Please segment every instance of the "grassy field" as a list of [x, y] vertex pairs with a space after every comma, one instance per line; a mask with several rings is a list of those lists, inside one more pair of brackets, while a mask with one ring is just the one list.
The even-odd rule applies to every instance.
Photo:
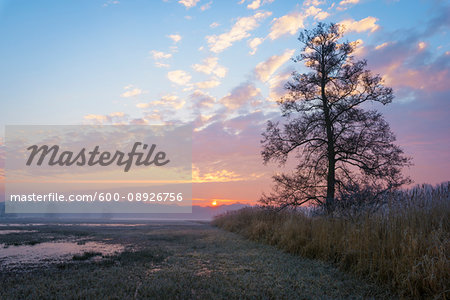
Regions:
[[122, 252], [110, 254], [93, 251], [72, 255], [61, 261], [49, 261], [36, 267], [30, 265], [8, 268], [0, 259], [0, 299], [177, 299], [338, 299], [394, 298], [392, 294], [375, 284], [356, 279], [325, 262], [303, 258], [283, 252], [274, 247], [254, 242], [235, 234], [213, 227], [207, 223], [186, 222], [152, 222], [134, 226], [130, 224], [47, 224], [0, 226], [0, 230], [27, 230], [27, 232], [13, 232], [0, 235], [3, 251], [28, 247], [32, 250], [45, 243], [56, 243], [64, 241], [71, 241], [81, 245], [95, 242], [110, 245], [122, 245]]
[[290, 253], [330, 262], [344, 270], [380, 283], [388, 285], [402, 297], [450, 299], [450, 205], [449, 182], [437, 187], [424, 186], [403, 194], [398, 194], [386, 207], [376, 214], [362, 214], [354, 218], [318, 216], [311, 217], [299, 212], [287, 211], [280, 212], [258, 208], [248, 208], [226, 214], [215, 219], [214, 224], [221, 228], [238, 233], [247, 238], [273, 245]]

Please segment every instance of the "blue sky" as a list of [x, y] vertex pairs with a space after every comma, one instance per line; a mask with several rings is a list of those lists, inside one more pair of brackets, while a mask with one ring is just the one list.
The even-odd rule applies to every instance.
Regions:
[[[0, 52], [2, 71], [0, 77], [2, 84], [1, 95], [3, 110], [8, 113], [2, 118], [2, 123], [54, 123], [61, 124], [82, 122], [85, 114], [101, 114], [123, 111], [140, 118], [139, 110], [121, 97], [123, 87], [131, 84], [146, 91], [144, 99], [153, 99], [168, 92], [177, 92], [180, 96], [189, 94], [173, 88], [165, 73], [171, 70], [185, 70], [198, 80], [207, 79], [204, 74], [192, 71], [191, 66], [209, 55], [205, 36], [227, 32], [238, 17], [250, 17], [257, 11], [272, 12], [270, 16], [262, 20], [260, 26], [250, 32], [251, 36], [237, 41], [233, 45], [218, 54], [220, 64], [228, 68], [227, 77], [210, 93], [219, 97], [250, 76], [255, 65], [261, 61], [288, 48], [293, 49], [298, 48], [297, 35], [285, 35], [273, 41], [265, 41], [254, 55], [250, 55], [247, 41], [253, 37], [264, 37], [270, 29], [271, 21], [293, 11], [301, 11], [306, 8], [298, 1], [277, 1], [261, 6], [259, 10], [247, 9], [248, 2], [217, 1], [210, 3], [210, 8], [203, 11], [201, 7], [209, 2], [201, 1], [189, 9], [176, 1], [129, 1], [111, 2], [91, 1], [3, 1], [0, 22], [2, 41]], [[361, 1], [345, 10], [325, 9], [331, 5], [327, 3], [317, 6], [332, 14], [323, 21], [339, 22], [344, 19], [360, 20], [370, 16], [377, 18], [377, 24], [388, 32], [420, 26], [426, 21], [422, 18], [437, 9], [432, 1]], [[163, 61], [172, 66], [168, 68], [156, 68], [150, 54], [152, 50], [173, 54], [171, 58]], [[364, 43], [381, 42], [382, 32], [369, 35], [364, 33], [348, 35], [349, 39], [363, 38]], [[430, 39], [435, 48], [443, 43], [441, 52], [448, 48], [448, 37], [446, 42]], [[183, 38], [176, 44], [167, 36], [177, 34]], [[303, 23], [310, 26], [317, 21], [310, 17]], [[209, 26], [214, 22], [221, 24], [213, 29]], [[207, 49], [201, 52], [197, 49], [202, 46]], [[170, 49], [177, 46], [176, 52]]]
[[[360, 41], [357, 57], [368, 59], [370, 69], [384, 76], [386, 83], [394, 88], [397, 102], [382, 110], [407, 153], [416, 158], [416, 167], [409, 171], [418, 184], [427, 181], [434, 183], [449, 179], [448, 151], [450, 147], [448, 113], [450, 50], [449, 25], [449, 1], [363, 0], [319, 1], [246, 0], [241, 1], [195, 0], [168, 1], [158, 0], [10, 1], [0, 0], [0, 87], [1, 127], [7, 124], [82, 124], [103, 123], [148, 124], [182, 122], [194, 122], [198, 132], [198, 146], [221, 136], [217, 143], [237, 146], [227, 152], [199, 149], [198, 156], [206, 159], [196, 165], [199, 175], [216, 174], [219, 182], [233, 182], [270, 177], [269, 171], [261, 166], [259, 140], [266, 121], [279, 115], [274, 99], [282, 94], [282, 86], [292, 70], [305, 71], [304, 67], [289, 60], [291, 56], [299, 54], [298, 33], [305, 28], [312, 28], [318, 21], [342, 23], [347, 27], [346, 39]], [[231, 158], [240, 152], [248, 164], [244, 171]], [[251, 197], [243, 193], [240, 199]]]

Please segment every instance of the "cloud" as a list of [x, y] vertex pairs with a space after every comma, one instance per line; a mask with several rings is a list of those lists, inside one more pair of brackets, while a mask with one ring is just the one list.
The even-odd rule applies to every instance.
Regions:
[[89, 115], [85, 115], [84, 118], [86, 120], [92, 121], [93, 123], [97, 123], [101, 124], [107, 121], [107, 116], [105, 115], [87, 114]]
[[196, 83], [197, 88], [202, 89], [209, 89], [217, 86], [220, 85], [221, 82], [217, 80], [213, 79], [212, 80], [204, 81]]
[[450, 5], [447, 4], [443, 5], [436, 5], [446, 2], [442, 1], [440, 2], [436, 2], [434, 6], [433, 5], [433, 10], [437, 13], [432, 19], [427, 22], [426, 26], [426, 30], [422, 33], [422, 37], [428, 37], [437, 33], [446, 32], [450, 26], [450, 18], [448, 17], [450, 14]]
[[127, 90], [120, 95], [120, 96], [126, 98], [134, 97], [143, 94], [143, 91], [141, 89], [137, 88], [133, 88], [133, 85], [127, 85], [129, 86], [125, 86], [124, 89]]
[[242, 106], [247, 103], [248, 103], [256, 97], [260, 95], [260, 89], [256, 88], [253, 83], [246, 82], [236, 87], [226, 96], [221, 99], [220, 102], [229, 109], [236, 109]]
[[89, 114], [84, 116], [84, 119], [88, 121], [89, 123], [98, 124], [103, 124], [107, 123], [116, 124], [123, 124], [128, 120], [129, 116], [123, 112], [113, 112], [113, 113], [106, 115]]
[[247, 8], [252, 9], [257, 9], [259, 8], [261, 4], [261, 0], [254, 0], [253, 2], [247, 5]]
[[303, 3], [304, 6], [318, 6], [324, 3], [324, 1], [312, 0], [305, 0]]
[[144, 109], [149, 107], [151, 105], [148, 103], [140, 103], [136, 104], [136, 107], [139, 108]]
[[389, 45], [389, 42], [385, 42], [383, 43], [378, 45], [373, 49], [378, 50], [379, 50]]
[[339, 7], [337, 7], [337, 10], [342, 11], [347, 9], [351, 6], [356, 4], [359, 3], [360, 0], [343, 0], [339, 2]]
[[399, 88], [405, 87], [417, 90], [424, 90], [432, 92], [435, 91], [448, 91], [450, 86], [450, 73], [448, 68], [450, 67], [450, 55], [446, 55], [444, 54], [433, 62], [431, 62], [427, 65], [415, 66], [410, 66], [404, 61], [395, 62], [381, 67], [383, 78], [387, 85]]
[[196, 90], [190, 95], [190, 99], [193, 107], [199, 109], [204, 108], [208, 108], [212, 107], [215, 103], [216, 99], [210, 95], [200, 90]]
[[110, 0], [106, 1], [103, 5], [103, 7], [106, 7], [110, 5], [115, 5], [120, 3], [120, 1], [116, 0]]
[[352, 4], [356, 4], [361, 0], [343, 0], [338, 4], [341, 5], [347, 5]]
[[354, 50], [353, 55], [360, 57], [362, 57], [366, 52], [366, 50], [364, 46], [364, 41], [363, 42], [362, 38], [350, 43], [355, 46]]
[[314, 19], [321, 21], [327, 18], [330, 14], [327, 12], [323, 11], [319, 11], [314, 17]]
[[237, 174], [233, 171], [229, 171], [224, 169], [211, 172], [208, 173], [206, 172], [201, 173], [199, 168], [195, 166], [193, 166], [192, 173], [192, 182], [196, 183], [217, 182], [224, 182], [241, 181], [245, 179], [242, 175]]
[[146, 113], [144, 114], [144, 118], [145, 122], [149, 123], [149, 119], [151, 121], [155, 121], [159, 124], [164, 123], [163, 121], [162, 123], [162, 117], [158, 110], [154, 110], [156, 111]]
[[188, 8], [188, 9], [197, 5], [197, 3], [201, 0], [181, 0], [177, 2], [183, 5], [187, 8]]
[[[432, 20], [440, 20], [440, 22], [429, 22], [425, 28], [419, 28], [412, 30], [397, 31], [391, 34], [384, 33], [391, 41], [373, 47], [366, 55], [370, 67], [376, 73], [381, 74], [386, 84], [393, 87], [396, 93], [405, 93], [405, 91], [412, 95], [405, 98], [416, 99], [415, 95], [419, 92], [429, 92], [431, 97], [435, 93], [449, 90], [450, 84], [450, 55], [445, 53], [439, 55], [431, 53], [427, 46], [426, 38], [430, 39], [432, 36], [424, 36], [425, 33], [433, 32], [436, 36], [440, 32], [431, 29], [434, 28], [439, 28], [443, 30], [450, 27], [450, 22], [445, 18], [439, 17], [448, 13], [448, 10], [442, 8], [438, 10], [440, 15]], [[399, 35], [403, 38], [398, 40]], [[393, 41], [395, 37], [397, 40]]]
[[187, 85], [191, 79], [191, 76], [186, 72], [182, 70], [174, 70], [176, 71], [172, 71], [168, 72], [167, 77], [169, 80], [179, 85]]
[[155, 66], [161, 68], [169, 68], [170, 66], [170, 65], [165, 63], [159, 62], [155, 62]]
[[346, 32], [361, 32], [368, 31], [373, 32], [379, 29], [379, 25], [375, 24], [378, 20], [377, 18], [369, 16], [369, 17], [363, 19], [359, 21], [356, 21], [352, 19], [348, 19], [340, 22], [339, 24], [343, 26]]
[[249, 52], [250, 55], [254, 55], [256, 53], [258, 46], [265, 40], [261, 38], [256, 37], [258, 38], [254, 38], [248, 42], [249, 47], [253, 50]]
[[219, 53], [231, 46], [235, 42], [241, 40], [250, 36], [249, 31], [256, 29], [259, 25], [259, 21], [264, 19], [271, 15], [271, 12], [259, 12], [254, 15], [249, 17], [245, 17], [239, 18], [229, 31], [219, 35], [214, 35], [206, 37], [207, 42], [211, 51], [215, 53]]
[[162, 67], [166, 67], [166, 68], [170, 67], [170, 65], [166, 63], [164, 63], [161, 61], [172, 57], [172, 54], [168, 53], [165, 53], [161, 51], [152, 50], [150, 53], [152, 56], [155, 62], [155, 66], [160, 68]]
[[421, 42], [418, 43], [418, 47], [420, 51], [424, 50], [427, 46], [427, 45], [426, 43], [421, 41]]
[[278, 100], [287, 93], [287, 90], [283, 87], [285, 87], [285, 85], [291, 77], [294, 70], [294, 69], [291, 65], [290, 67], [286, 69], [282, 72], [273, 76], [268, 80], [269, 86], [269, 100], [274, 101]]
[[258, 64], [257, 65], [254, 70], [254, 73], [259, 80], [263, 82], [266, 82], [276, 70], [292, 57], [296, 50], [292, 49], [288, 49], [283, 53], [284, 54], [271, 56], [270, 58], [265, 61]]
[[[252, 2], [247, 5], [248, 10], [249, 9], [251, 9], [255, 10], [266, 4], [272, 3], [275, 0], [263, 0], [265, 1], [257, 0], [249, 0]], [[242, 4], [246, 1], [244, 0], [242, 0], [238, 3], [241, 4]]]
[[177, 34], [171, 34], [173, 35], [168, 35], [169, 38], [175, 42], [173, 43], [175, 43], [179, 42], [182, 38], [181, 35]]
[[[170, 108], [175, 109], [179, 109], [183, 107], [185, 103], [185, 101], [178, 98], [176, 95], [169, 94], [161, 97], [160, 100], [153, 101], [146, 103], [139, 103], [135, 106], [141, 109], [146, 109], [150, 107]], [[157, 109], [156, 112], [158, 112]]]
[[304, 22], [307, 17], [312, 16], [318, 20], [322, 20], [329, 16], [329, 14], [321, 9], [314, 6], [310, 6], [303, 12], [292, 12], [279, 18], [274, 18], [273, 23], [268, 36], [271, 40], [277, 39], [287, 34], [293, 35], [297, 33], [300, 28], [304, 28]]
[[[270, 166], [264, 166], [259, 155], [261, 134], [266, 126], [266, 121], [274, 116], [272, 115], [265, 115], [261, 112], [253, 112], [253, 113], [242, 115], [225, 120], [219, 120], [212, 118], [207, 119], [208, 124], [204, 126], [201, 130], [194, 131], [193, 142], [193, 171], [200, 173], [195, 175], [199, 181], [203, 180], [208, 182], [223, 181], [239, 181], [243, 182], [242, 188], [245, 192], [251, 185], [253, 180], [267, 180], [267, 183], [258, 182], [259, 186], [259, 190], [264, 186], [270, 187], [270, 175], [273, 170]], [[241, 196], [241, 186], [231, 185], [225, 189], [233, 188], [233, 193], [238, 192]], [[215, 192], [219, 189], [223, 189], [219, 186], [215, 186], [210, 189], [209, 196], [211, 196], [211, 190]], [[228, 195], [225, 191], [219, 194]]]
[[200, 9], [203, 11], [204, 11], [211, 8], [211, 6], [213, 2], [214, 1], [209, 1], [209, 2], [203, 5], [202, 5]]
[[148, 120], [141, 118], [138, 118], [134, 119], [130, 121], [130, 125], [147, 125], [149, 124]]
[[152, 50], [151, 52], [150, 52], [155, 60], [163, 59], [167, 59], [173, 56], [169, 53], [165, 53], [161, 51]]
[[142, 94], [142, 90], [137, 88], [130, 90], [125, 92], [121, 94], [121, 97], [127, 98], [132, 97], [134, 97]]
[[153, 103], [157, 105], [160, 104], [165, 104], [163, 105], [169, 104], [172, 106], [178, 107], [182, 104], [179, 104], [184, 102], [182, 101], [178, 101], [179, 98], [175, 95], [173, 95], [169, 94], [162, 97], [160, 101], [155, 102]]
[[292, 35], [297, 33], [298, 29], [304, 27], [303, 22], [305, 17], [302, 13], [298, 12], [294, 12], [287, 15], [283, 16], [279, 18], [275, 18], [268, 37], [272, 40], [278, 39], [280, 37], [286, 34]]
[[224, 67], [218, 64], [218, 57], [208, 57], [202, 61], [202, 64], [194, 64], [192, 67], [195, 71], [204, 73], [209, 75], [212, 74], [217, 76], [221, 78], [225, 77], [228, 70]]
[[219, 26], [220, 26], [220, 24], [216, 22], [214, 22], [210, 24], [209, 27], [211, 28], [215, 28]]

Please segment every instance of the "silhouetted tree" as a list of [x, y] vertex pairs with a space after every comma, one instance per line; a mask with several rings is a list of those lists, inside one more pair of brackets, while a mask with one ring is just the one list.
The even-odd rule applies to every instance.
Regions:
[[269, 195], [263, 195], [261, 200], [263, 204], [280, 206], [299, 205], [311, 201], [323, 206], [329, 214], [334, 211], [336, 200], [343, 200], [354, 190], [369, 192], [373, 195], [396, 188], [410, 180], [401, 175], [401, 167], [409, 165], [410, 159], [404, 156], [402, 150], [394, 144], [395, 138], [388, 124], [379, 112], [369, 109], [367, 102], [391, 103], [393, 99], [392, 89], [383, 85], [381, 77], [366, 70], [366, 60], [355, 61], [351, 54], [355, 51], [356, 43], [340, 42], [344, 31], [339, 25], [320, 23], [314, 30], [303, 30], [298, 39], [303, 43], [301, 55], [292, 60], [302, 63], [312, 71], [305, 74], [294, 72], [291, 80], [285, 86], [287, 94], [278, 101], [283, 116], [287, 120], [281, 124], [269, 121], [261, 142], [263, 146], [262, 155], [265, 163], [275, 161], [285, 164], [290, 154], [294, 152], [299, 162], [294, 173], [274, 176], [275, 185], [274, 192]]

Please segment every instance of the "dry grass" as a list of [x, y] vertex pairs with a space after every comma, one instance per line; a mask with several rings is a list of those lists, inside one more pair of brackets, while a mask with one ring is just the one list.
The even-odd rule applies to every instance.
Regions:
[[[50, 223], [40, 226], [31, 226], [36, 231], [33, 237], [26, 235], [22, 238], [36, 240], [47, 239], [50, 232], [63, 239], [82, 239], [87, 238], [91, 241], [132, 246], [119, 254], [107, 255], [93, 259], [97, 253], [86, 252], [74, 259], [69, 256], [53, 261], [44, 256], [46, 260], [37, 265], [21, 264], [11, 268], [3, 268], [0, 260], [0, 299], [162, 299], [227, 299], [395, 299], [392, 294], [373, 283], [356, 278], [323, 261], [307, 259], [279, 251], [275, 248], [261, 243], [256, 243], [237, 235], [213, 227], [206, 223], [182, 221], [142, 221], [141, 226], [92, 226], [81, 224], [74, 224], [69, 227]], [[0, 244], [6, 235], [0, 235]], [[67, 237], [59, 234], [66, 231]], [[22, 233], [13, 233], [19, 237]], [[25, 247], [12, 245], [8, 247]], [[27, 245], [25, 241], [19, 245]]]
[[355, 220], [333, 217], [309, 217], [299, 212], [277, 212], [260, 208], [247, 208], [217, 217], [214, 221], [214, 225], [227, 230], [241, 234], [250, 239], [265, 242], [278, 247], [288, 252], [311, 258], [316, 258], [334, 262], [342, 268], [364, 277], [368, 277], [390, 287], [402, 297], [450, 299], [450, 217], [450, 205], [449, 182], [436, 187], [424, 186], [415, 188], [396, 197], [379, 213], [370, 215], [361, 215]]

